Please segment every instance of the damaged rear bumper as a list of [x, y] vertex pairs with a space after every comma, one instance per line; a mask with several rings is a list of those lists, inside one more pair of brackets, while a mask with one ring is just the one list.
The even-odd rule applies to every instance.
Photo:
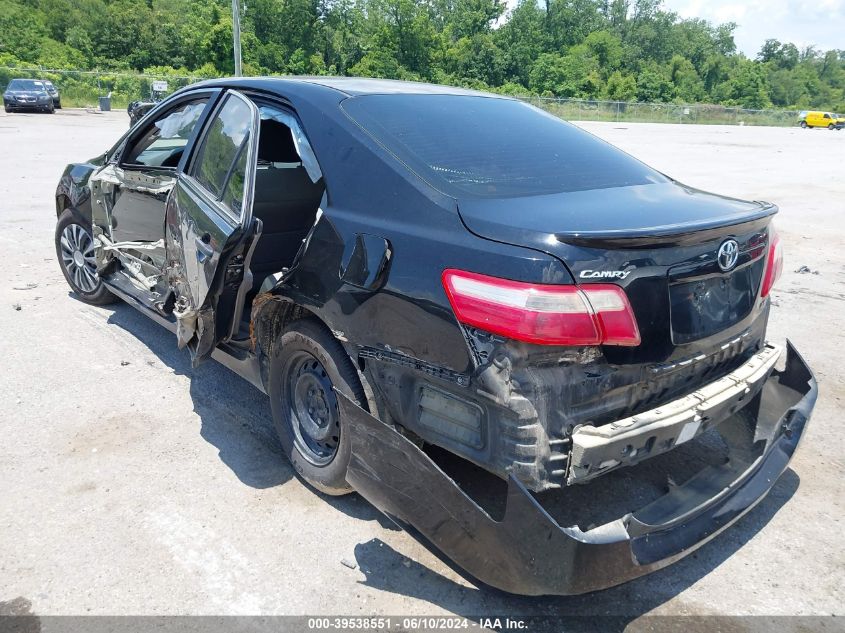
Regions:
[[590, 530], [560, 526], [516, 478], [509, 478], [507, 504], [502, 521], [494, 520], [414, 444], [343, 397], [338, 399], [349, 426], [352, 453], [347, 480], [362, 496], [409, 531], [444, 554], [479, 581], [502, 590], [525, 595], [578, 594], [613, 586], [663, 567], [690, 553], [739, 519], [766, 495], [788, 464], [798, 444], [816, 401], [817, 387], [812, 372], [789, 342], [785, 370], [771, 372], [758, 396], [737, 414], [745, 420], [747, 433], [723, 434], [730, 451], [727, 464], [707, 467], [646, 507]]

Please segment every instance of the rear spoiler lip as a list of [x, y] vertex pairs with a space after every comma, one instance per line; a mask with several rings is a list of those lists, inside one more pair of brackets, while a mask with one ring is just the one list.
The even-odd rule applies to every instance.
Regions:
[[555, 232], [555, 238], [560, 242], [577, 246], [608, 249], [635, 248], [648, 248], [656, 245], [667, 246], [684, 246], [709, 241], [723, 236], [756, 230], [764, 228], [778, 211], [778, 207], [770, 203], [756, 202], [762, 206], [760, 210], [746, 215], [740, 219], [732, 218], [718, 218], [694, 224], [687, 223], [640, 228], [634, 230], [582, 232]]
[[[577, 595], [614, 586], [669, 565], [704, 545], [747, 513], [761, 501], [787, 467], [813, 409], [818, 393], [815, 376], [789, 341], [785, 370], [773, 372], [767, 382], [776, 411], [770, 410], [756, 431], [766, 446], [750, 465], [740, 464], [725, 493], [700, 499], [694, 511], [686, 513], [682, 523], [651, 509], [666, 496], [644, 508], [588, 531], [560, 526], [512, 474], [509, 479], [506, 508], [502, 520], [493, 519], [411, 441], [365, 411], [338, 390], [338, 403], [346, 420], [352, 453], [346, 481], [371, 503], [442, 559], [447, 557], [465, 575], [498, 589], [521, 595]], [[780, 412], [778, 402], [797, 392], [799, 399]]]

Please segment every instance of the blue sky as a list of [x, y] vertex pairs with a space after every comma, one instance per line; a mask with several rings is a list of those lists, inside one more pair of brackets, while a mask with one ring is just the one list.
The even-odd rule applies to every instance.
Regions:
[[735, 40], [740, 51], [753, 58], [767, 38], [774, 38], [786, 42], [794, 42], [799, 48], [812, 44], [822, 50], [835, 49], [845, 49], [845, 0], [748, 0], [741, 2], [726, 0], [664, 0], [665, 7], [678, 13], [683, 17], [699, 17], [718, 23], [733, 21], [739, 25], [735, 33]]

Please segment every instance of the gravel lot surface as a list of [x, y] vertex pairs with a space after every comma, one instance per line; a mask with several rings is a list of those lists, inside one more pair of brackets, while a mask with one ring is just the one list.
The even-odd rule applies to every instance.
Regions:
[[100, 154], [128, 127], [126, 114], [61, 110], [54, 115], [0, 114], [0, 315], [2, 371], [0, 378], [0, 603], [23, 596], [36, 614], [512, 614], [615, 614], [633, 620], [644, 614], [845, 614], [844, 402], [845, 304], [845, 131], [712, 126], [584, 123], [583, 127], [689, 185], [750, 199], [769, 199], [782, 207], [776, 223], [786, 246], [785, 272], [775, 293], [769, 338], [780, 343], [788, 335], [815, 370], [822, 390], [815, 414], [793, 464], [764, 501], [731, 530], [678, 564], [620, 587], [584, 597], [526, 599], [472, 586], [357, 496], [325, 499], [295, 479], [274, 438], [267, 398], [216, 362], [192, 370], [187, 352], [177, 351], [173, 336], [126, 305], [92, 308], [70, 296], [54, 255], [54, 190], [64, 164]]

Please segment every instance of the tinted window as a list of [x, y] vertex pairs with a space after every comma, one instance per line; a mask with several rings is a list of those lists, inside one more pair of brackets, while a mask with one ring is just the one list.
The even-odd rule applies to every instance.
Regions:
[[230, 95], [212, 122], [205, 136], [192, 169], [192, 175], [215, 196], [224, 200], [233, 210], [240, 211], [246, 165], [247, 146], [253, 122], [252, 112], [248, 104], [240, 98]]
[[574, 126], [527, 104], [513, 100], [469, 96], [392, 94], [355, 97], [343, 101], [343, 109], [379, 142], [435, 187], [455, 197], [501, 197], [524, 196], [662, 182], [667, 179], [633, 158]]
[[127, 150], [123, 162], [129, 164], [138, 164], [153, 167], [176, 167], [191, 135], [207, 102], [206, 97], [186, 102], [167, 112], [155, 120], [135, 143]]

